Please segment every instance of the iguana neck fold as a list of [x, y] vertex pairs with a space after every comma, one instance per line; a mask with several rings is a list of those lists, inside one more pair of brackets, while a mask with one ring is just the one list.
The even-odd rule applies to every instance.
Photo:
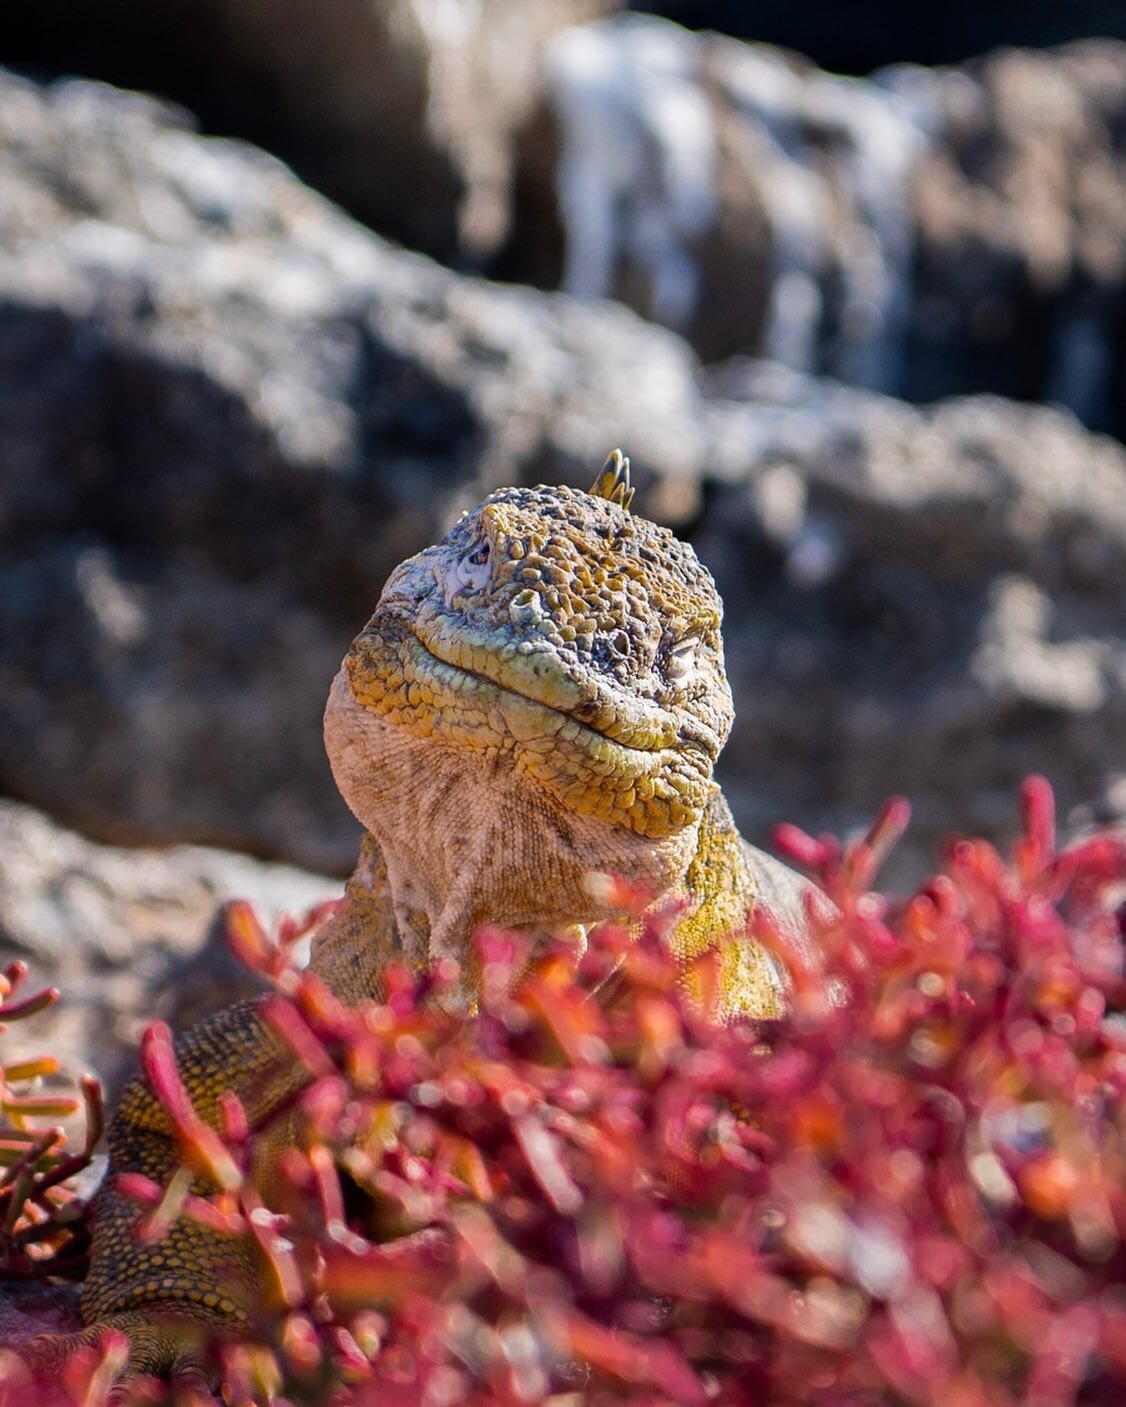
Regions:
[[377, 843], [383, 867], [376, 876], [363, 856], [347, 902], [361, 902], [365, 884], [385, 885], [385, 901], [392, 910], [402, 958], [417, 969], [438, 958], [454, 957], [472, 985], [467, 941], [474, 928], [487, 923], [538, 934], [618, 916], [591, 875], [599, 873], [620, 877], [656, 896], [680, 891], [698, 847], [699, 818], [657, 841], [584, 814], [563, 810], [531, 783], [499, 762], [373, 718], [355, 698], [342, 671], [334, 684], [329, 709], [332, 719], [330, 752], [337, 778], [346, 777], [349, 803]]
[[[462, 972], [461, 1000], [469, 1004], [475, 987], [471, 934], [486, 922], [538, 936], [619, 916], [597, 875], [613, 875], [659, 900], [670, 895], [686, 899], [685, 911], [669, 940], [687, 961], [744, 926], [754, 891], [741, 843], [711, 775], [733, 718], [719, 630], [723, 608], [714, 583], [689, 546], [627, 509], [623, 494], [612, 498], [542, 487], [499, 490], [462, 519], [441, 542], [411, 558], [392, 573], [370, 622], [355, 639], [332, 688], [325, 716], [326, 745], [338, 788], [381, 852], [380, 888], [399, 955], [416, 970], [437, 959], [455, 958]], [[757, 975], [731, 975], [743, 995], [732, 1009], [764, 1011], [773, 1005]], [[356, 879], [350, 905], [371, 905], [371, 896]], [[318, 959], [325, 964], [337, 940], [325, 940]], [[337, 980], [354, 980], [355, 958]]]

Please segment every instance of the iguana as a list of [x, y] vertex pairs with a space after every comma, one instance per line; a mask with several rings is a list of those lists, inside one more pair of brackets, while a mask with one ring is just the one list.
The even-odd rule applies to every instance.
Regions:
[[[615, 450], [589, 493], [561, 486], [499, 489], [460, 519], [443, 540], [400, 565], [389, 578], [371, 620], [355, 639], [333, 684], [325, 716], [326, 745], [336, 783], [367, 832], [343, 904], [315, 937], [311, 964], [339, 997], [351, 1004], [379, 998], [381, 971], [395, 958], [419, 968], [440, 957], [457, 958], [463, 975], [453, 999], [469, 1007], [475, 988], [469, 935], [484, 921], [542, 936], [615, 916], [607, 874], [689, 901], [669, 940], [684, 960], [714, 946], [719, 953], [723, 1015], [775, 1016], [782, 1008], [785, 986], [771, 957], [741, 934], [756, 902], [794, 935], [804, 928], [803, 881], [740, 838], [712, 773], [734, 718], [720, 635], [722, 605], [711, 577], [689, 546], [632, 511], [628, 461]], [[139, 1079], [127, 1089], [110, 1133], [110, 1171], [97, 1206], [92, 1263], [82, 1298], [87, 1337], [115, 1325], [130, 1339], [132, 1370], [165, 1373], [191, 1363], [192, 1327], [208, 1320], [240, 1325], [255, 1294], [256, 1267], [243, 1263], [232, 1280], [230, 1242], [184, 1219], [158, 1244], [143, 1247], [132, 1237], [138, 1210], [115, 1190], [116, 1173], [134, 1168], [162, 1181], [177, 1161], [167, 1118]], [[201, 1115], [214, 1121], [221, 1093], [235, 1088], [259, 1126], [302, 1079], [249, 1002], [245, 1001], [198, 1024], [176, 1046], [181, 1073]], [[269, 1197], [269, 1156], [263, 1159], [262, 1192]]]

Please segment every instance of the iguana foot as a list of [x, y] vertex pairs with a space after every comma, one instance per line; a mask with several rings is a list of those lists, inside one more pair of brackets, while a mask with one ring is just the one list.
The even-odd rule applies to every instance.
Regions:
[[132, 1311], [108, 1315], [94, 1327], [66, 1334], [36, 1336], [19, 1346], [18, 1353], [24, 1360], [38, 1386], [62, 1385], [65, 1366], [79, 1351], [92, 1349], [104, 1355], [115, 1333], [123, 1337], [128, 1350], [118, 1367], [106, 1358], [116, 1388], [142, 1377], [153, 1377], [173, 1383], [177, 1387], [195, 1389], [202, 1404], [216, 1401], [210, 1392], [216, 1377], [209, 1369], [206, 1342], [213, 1321], [194, 1315]]

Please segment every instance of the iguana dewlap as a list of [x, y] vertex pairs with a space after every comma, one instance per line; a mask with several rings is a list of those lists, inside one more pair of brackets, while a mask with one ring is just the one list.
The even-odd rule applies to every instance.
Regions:
[[[805, 927], [801, 880], [739, 838], [712, 774], [734, 716], [720, 636], [722, 608], [714, 583], [689, 546], [629, 509], [628, 464], [615, 453], [590, 494], [566, 488], [510, 488], [493, 493], [433, 545], [393, 571], [370, 621], [353, 643], [333, 686], [325, 718], [326, 742], [337, 784], [368, 833], [343, 905], [315, 940], [312, 965], [350, 1004], [379, 996], [381, 969], [394, 958], [419, 966], [452, 955], [462, 966], [461, 1002], [473, 1001], [472, 931], [484, 921], [541, 935], [614, 917], [603, 875], [622, 876], [661, 899], [675, 894], [688, 902], [669, 940], [682, 958], [719, 948], [723, 1015], [773, 1016], [780, 1012], [784, 989], [775, 964], [741, 933], [756, 902], [794, 935]], [[231, 1263], [231, 1244], [185, 1219], [155, 1246], [140, 1246], [131, 1235], [139, 1213], [114, 1190], [114, 1174], [130, 1167], [162, 1180], [177, 1163], [168, 1121], [142, 1083], [132, 1083], [111, 1131], [111, 1170], [97, 1209], [93, 1259], [82, 1302], [88, 1324], [121, 1326], [132, 1340], [134, 1369], [162, 1372], [191, 1359], [190, 1339], [176, 1330], [208, 1318], [238, 1324], [255, 1295], [257, 1266]], [[301, 1079], [248, 1002], [201, 1022], [177, 1045], [181, 1071], [202, 1116], [214, 1120], [222, 1093], [236, 1089], [258, 1123]]]

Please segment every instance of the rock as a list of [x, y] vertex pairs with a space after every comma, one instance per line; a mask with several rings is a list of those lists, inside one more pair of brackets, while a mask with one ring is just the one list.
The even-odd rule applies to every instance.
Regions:
[[[1043, 53], [1005, 51], [955, 68], [931, 71], [900, 64], [863, 81], [827, 74], [795, 54], [712, 35], [696, 35], [650, 16], [631, 14], [560, 32], [547, 43], [544, 101], [522, 154], [522, 199], [509, 266], [516, 275], [587, 298], [612, 296], [685, 335], [708, 362], [742, 351], [918, 402], [978, 390], [1061, 403], [1095, 428], [1126, 436], [1122, 311], [1126, 275], [1126, 44], [1094, 40]], [[558, 226], [553, 238], [542, 235], [545, 218]]]
[[445, 260], [480, 263], [507, 235], [514, 133], [524, 120], [538, 90], [541, 48], [551, 32], [617, 9], [620, 0], [475, 0], [473, 4], [432, 0], [164, 0], [156, 7], [143, 0], [105, 0], [96, 13], [77, 0], [14, 0], [6, 15], [0, 61], [99, 77], [131, 87], [158, 89], [198, 112], [212, 130], [250, 138], [278, 153], [312, 183], [381, 232]]
[[1065, 6], [1050, 0], [1021, 0], [1017, 3], [982, 5], [976, 0], [946, 0], [939, 23], [921, 21], [919, 12], [890, 0], [851, 0], [847, 6], [823, 4], [796, 7], [788, 0], [757, 0], [753, 6], [731, 4], [729, 0], [634, 0], [629, 9], [658, 14], [684, 25], [800, 50], [826, 69], [853, 74], [867, 74], [880, 66], [903, 61], [929, 65], [953, 63], [1001, 46], [1045, 47], [1096, 34], [1126, 40], [1126, 15], [1117, 0], [1073, 0]]
[[339, 882], [285, 866], [263, 864], [240, 855], [195, 847], [154, 850], [128, 850], [96, 845], [18, 803], [0, 800], [0, 954], [5, 964], [16, 957], [28, 963], [27, 992], [55, 984], [62, 999], [44, 1013], [9, 1025], [1, 1035], [4, 1061], [50, 1053], [62, 1061], [61, 1080], [70, 1083], [85, 1069], [102, 1079], [111, 1103], [136, 1065], [135, 1049], [145, 1020], [159, 1017], [184, 1030], [195, 1018], [258, 990], [254, 978], [231, 959], [222, 943], [216, 918], [222, 905], [236, 897], [250, 900], [267, 923], [283, 912], [299, 917], [317, 903], [340, 894]]
[[1062, 809], [1122, 815], [1126, 462], [1120, 445], [1084, 431], [1072, 414], [988, 397], [962, 397], [926, 409], [772, 364], [732, 359], [702, 373], [683, 340], [620, 307], [468, 279], [389, 246], [351, 223], [259, 151], [195, 136], [161, 106], [85, 82], [41, 87], [8, 77], [0, 100], [0, 788], [93, 835], [122, 844], [210, 841], [341, 873], [352, 864], [357, 830], [330, 783], [319, 734], [327, 683], [393, 564], [443, 532], [459, 511], [500, 482], [584, 482], [612, 444], [632, 453], [645, 511], [692, 535], [722, 584], [739, 722], [722, 770], [746, 834], [760, 843], [780, 818], [815, 828], [859, 826], [892, 791], [910, 796], [918, 817], [901, 874], [917, 874], [949, 828], [1011, 833], [1018, 780], [1035, 768], [1058, 784]]
[[1063, 813], [1084, 802], [1094, 820], [1123, 815], [1121, 739], [1126, 733], [1126, 629], [1120, 607], [1126, 572], [1126, 454], [1115, 441], [1086, 434], [1071, 416], [989, 397], [954, 399], [926, 410], [761, 364], [733, 363], [706, 377], [716, 437], [708, 462], [715, 480], [695, 539], [729, 603], [753, 602], [752, 608], [729, 610], [725, 627], [728, 661], [738, 707], [736, 729], [720, 767], [737, 813], [755, 835], [783, 813], [813, 816], [827, 829], [853, 828], [891, 792], [904, 792], [915, 805], [915, 820], [895, 874], [904, 879], [933, 864], [941, 838], [952, 832], [1001, 836], [1014, 831], [1016, 790], [1025, 774], [1044, 771], [1058, 789]]
[[900, 72], [887, 77], [898, 90], [932, 104], [937, 113], [937, 138], [922, 156], [914, 177], [915, 289], [901, 392], [911, 399], [925, 400], [973, 389], [1065, 405], [1087, 424], [1126, 439], [1126, 383], [1122, 310], [1126, 269], [1126, 45], [1092, 41], [1045, 53], [1002, 51], [957, 70]]
[[97, 14], [74, 0], [15, 0], [0, 43], [0, 61], [58, 73], [77, 72], [142, 89], [156, 88], [198, 112], [211, 129], [256, 140], [292, 163], [312, 183], [384, 234], [447, 260], [482, 260], [507, 234], [514, 135], [538, 90], [540, 50], [549, 33], [615, 9], [619, 0], [479, 0], [471, 6], [434, 0], [165, 0], [156, 8], [142, 0], [107, 0]]
[[[161, 6], [110, 0], [95, 13], [71, 0], [18, 0], [7, 27], [9, 54], [54, 67], [69, 61], [120, 81], [154, 85], [200, 109], [211, 127], [255, 137], [378, 230], [455, 265], [588, 298], [611, 296], [684, 335], [706, 362], [745, 352], [919, 402], [982, 390], [1065, 405], [1093, 428], [1126, 438], [1123, 317], [1126, 186], [1126, 43], [1092, 39], [1044, 51], [1008, 49], [935, 71], [899, 62], [864, 79], [840, 77], [787, 50], [689, 31], [648, 14], [620, 13], [622, 0], [479, 0], [472, 5], [435, 0], [168, 0]], [[763, 36], [788, 32], [799, 49], [846, 24], [848, 41], [876, 53], [894, 25], [788, 15], [755, 12]], [[1076, 13], [1008, 19], [1000, 32], [976, 15], [962, 18], [996, 41], [1083, 33]], [[176, 220], [167, 200], [147, 218]]]
[[231, 845], [346, 872], [355, 854], [356, 828], [333, 788], [319, 737], [319, 718], [332, 674], [395, 563], [444, 531], [457, 511], [500, 482], [585, 476], [619, 440], [663, 474], [665, 507], [690, 513], [702, 448], [692, 361], [683, 344], [611, 306], [594, 308], [461, 278], [364, 233], [259, 151], [196, 137], [161, 106], [96, 85], [69, 82], [46, 89], [7, 76], [0, 87], [0, 641], [0, 787], [99, 837], [128, 844], [188, 840]]

